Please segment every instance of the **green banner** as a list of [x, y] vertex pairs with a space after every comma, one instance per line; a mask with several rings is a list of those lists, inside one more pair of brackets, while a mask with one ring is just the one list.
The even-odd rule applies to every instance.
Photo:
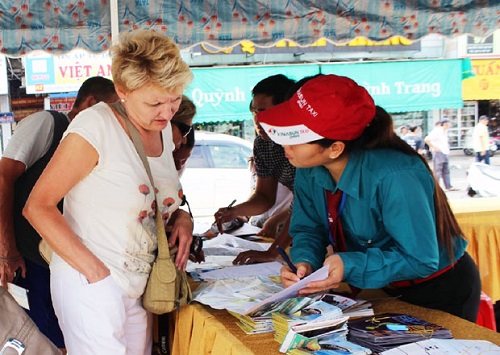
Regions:
[[252, 87], [261, 80], [271, 75], [282, 74], [296, 80], [319, 73], [343, 75], [351, 78], [368, 90], [377, 104], [383, 107], [389, 112], [400, 112], [423, 111], [444, 108], [459, 108], [463, 107], [462, 92], [462, 59], [449, 59], [444, 60], [428, 60], [350, 63], [289, 65], [212, 68], [193, 68], [194, 79], [185, 94], [192, 99], [198, 110], [194, 123], [234, 121], [252, 119], [249, 109]]
[[193, 68], [194, 80], [187, 89], [185, 93], [193, 101], [197, 108], [197, 114], [194, 119], [194, 123], [219, 122], [248, 120], [253, 118], [248, 108], [252, 98], [251, 91], [254, 86], [261, 80], [271, 75], [282, 74], [292, 79], [298, 80], [307, 76], [319, 74], [319, 66], [315, 64], [309, 65], [265, 66], [213, 68]]
[[423, 111], [445, 108], [459, 108], [463, 107], [462, 90], [462, 59], [444, 60], [399, 61], [383, 62], [374, 62], [354, 64], [321, 64], [321, 70], [322, 74], [335, 74], [349, 77], [367, 89], [377, 104], [390, 112], [400, 112]]

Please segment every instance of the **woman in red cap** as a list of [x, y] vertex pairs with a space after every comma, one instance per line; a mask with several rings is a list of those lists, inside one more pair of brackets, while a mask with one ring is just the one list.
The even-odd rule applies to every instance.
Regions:
[[[258, 119], [270, 138], [284, 147], [287, 158], [297, 168], [294, 189], [294, 205], [289, 232], [293, 239], [291, 257], [298, 271], [294, 274], [288, 266], [283, 267], [281, 277], [283, 284], [289, 286], [324, 265], [329, 265], [329, 276], [324, 280], [311, 282], [299, 293], [305, 295], [337, 288], [341, 282], [347, 282], [353, 289], [372, 288], [383, 288], [390, 294], [410, 303], [445, 311], [474, 322], [478, 312], [481, 288], [478, 269], [466, 250], [467, 242], [448, 204], [445, 194], [436, 182], [425, 160], [394, 133], [391, 116], [375, 104], [368, 92], [349, 78], [333, 75], [321, 75], [308, 81], [287, 101], [258, 114]], [[336, 252], [325, 257], [325, 250], [331, 244]]]

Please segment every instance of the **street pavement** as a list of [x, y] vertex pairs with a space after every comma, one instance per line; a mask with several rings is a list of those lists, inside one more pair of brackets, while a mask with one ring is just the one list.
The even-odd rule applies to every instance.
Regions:
[[[451, 182], [453, 186], [458, 188], [458, 191], [447, 191], [446, 194], [449, 200], [455, 199], [470, 198], [467, 194], [467, 171], [471, 164], [475, 162], [475, 156], [466, 156], [462, 150], [452, 150], [449, 156], [450, 166]], [[195, 233], [202, 233], [209, 229], [213, 221], [213, 217], [203, 218], [199, 217], [195, 219]], [[490, 164], [493, 165], [500, 166], [500, 150], [495, 156], [490, 158]], [[432, 167], [432, 161], [428, 160], [428, 164]]]

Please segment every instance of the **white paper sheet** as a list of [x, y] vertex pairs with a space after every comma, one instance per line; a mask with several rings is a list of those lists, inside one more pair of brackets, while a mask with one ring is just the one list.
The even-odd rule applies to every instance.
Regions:
[[28, 290], [16, 285], [11, 283], [7, 283], [7, 289], [8, 291], [13, 297], [19, 305], [27, 310], [30, 310], [29, 305], [27, 293], [28, 293]]
[[212, 279], [226, 279], [235, 278], [248, 277], [256, 275], [263, 276], [279, 276], [282, 265], [281, 263], [274, 261], [275, 262], [270, 262], [246, 265], [241, 265], [226, 267], [219, 269], [205, 272], [199, 275], [201, 279], [205, 280]]
[[306, 287], [307, 283], [314, 281], [323, 280], [328, 277], [329, 266], [326, 265], [294, 284], [275, 294], [259, 303], [247, 310], [245, 314], [250, 314], [254, 312], [260, 308], [270, 303], [278, 301], [295, 297], [298, 295], [298, 291], [303, 288]]
[[239, 254], [244, 251], [250, 250], [265, 251], [270, 247], [271, 243], [264, 243], [251, 241], [247, 240], [228, 234], [222, 234], [212, 239], [204, 241], [203, 248], [205, 255], [231, 255], [235, 257]]
[[381, 355], [481, 355], [496, 355], [500, 354], [500, 347], [486, 340], [474, 340], [452, 339], [442, 339], [434, 338], [400, 346], [399, 347], [382, 352]]

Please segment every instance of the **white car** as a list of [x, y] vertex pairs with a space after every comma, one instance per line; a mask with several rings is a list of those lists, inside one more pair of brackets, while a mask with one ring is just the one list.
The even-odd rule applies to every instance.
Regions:
[[181, 178], [184, 193], [192, 211], [194, 217], [213, 217], [214, 213], [221, 207], [227, 206], [235, 199], [240, 203], [247, 200], [251, 193], [251, 173], [248, 159], [253, 155], [253, 144], [241, 138], [229, 135], [202, 131], [195, 131], [195, 145], [191, 155], [187, 161], [185, 170]]

